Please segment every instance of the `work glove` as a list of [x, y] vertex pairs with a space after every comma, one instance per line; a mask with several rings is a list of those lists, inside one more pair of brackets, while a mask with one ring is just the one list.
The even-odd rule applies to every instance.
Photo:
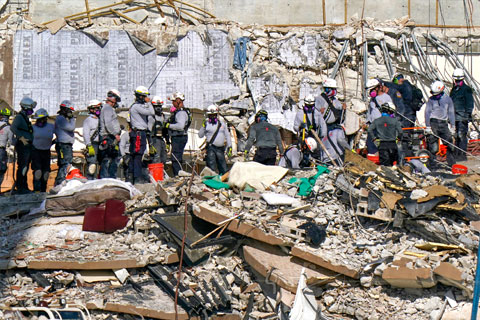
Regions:
[[228, 147], [227, 150], [227, 155], [228, 157], [232, 157], [232, 147]]
[[307, 124], [302, 122], [303, 123], [301, 123], [299, 128], [301, 129], [305, 129], [307, 126]]
[[115, 146], [115, 150], [118, 151], [119, 151], [119, 147], [117, 143]]
[[248, 161], [248, 157], [249, 153], [246, 149], [244, 152], [244, 160], [247, 161]]
[[206, 127], [206, 119], [204, 119], [202, 123], [202, 126], [205, 127]]
[[350, 150], [354, 153], [356, 153], [356, 149], [354, 148], [353, 148]]
[[170, 144], [166, 144], [166, 152], [169, 153], [171, 148], [171, 145]]
[[154, 155], [157, 154], [157, 151], [155, 147], [154, 146], [150, 146], [149, 151], [150, 155]]
[[166, 123], [165, 125], [165, 129], [166, 127], [168, 129], [170, 125], [170, 123]]
[[456, 127], [454, 126], [450, 126], [452, 127], [449, 127], [450, 132], [453, 138], [454, 137], [456, 136]]
[[308, 128], [309, 131], [313, 130], [313, 125], [310, 125]]
[[13, 157], [14, 155], [14, 146], [12, 145], [10, 146], [6, 149], [6, 150], [8, 157]]
[[91, 145], [89, 145], [87, 146], [88, 156], [95, 156], [95, 150], [93, 146]]
[[19, 139], [24, 145], [28, 145], [29, 143], [28, 139], [24, 138], [26, 137], [21, 136]]
[[431, 127], [426, 127], [425, 130], [425, 134], [429, 134], [427, 135], [433, 134]]
[[380, 143], [380, 139], [374, 139], [374, 141], [373, 141], [377, 148], [379, 147]]

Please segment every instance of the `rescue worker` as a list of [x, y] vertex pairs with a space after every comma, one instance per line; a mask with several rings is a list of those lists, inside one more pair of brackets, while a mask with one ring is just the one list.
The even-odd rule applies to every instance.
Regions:
[[398, 163], [398, 151], [397, 140], [402, 136], [402, 128], [400, 122], [394, 116], [396, 108], [393, 102], [386, 102], [381, 105], [380, 109], [381, 113], [381, 117], [375, 119], [368, 129], [368, 133], [372, 137], [374, 141], [377, 140], [379, 153], [379, 160], [381, 165], [388, 166], [392, 166], [396, 160]]
[[[315, 139], [311, 137], [307, 137], [301, 147], [296, 145], [292, 145], [285, 150], [279, 161], [278, 165], [286, 168], [293, 169], [298, 169], [311, 166], [310, 156], [309, 158], [304, 155], [313, 153], [317, 148], [317, 143]], [[305, 159], [308, 159], [308, 162], [305, 162]]]
[[172, 164], [174, 176], [177, 176], [182, 167], [184, 149], [188, 140], [188, 134], [187, 136], [188, 129], [191, 123], [191, 117], [188, 110], [185, 108], [184, 103], [185, 97], [183, 93], [175, 92], [172, 98], [173, 105], [170, 110], [171, 115], [166, 125], [170, 137], [172, 150]]
[[53, 138], [55, 130], [55, 126], [51, 123], [47, 122], [49, 117], [48, 112], [42, 108], [35, 112], [34, 116], [35, 122], [33, 126], [33, 138], [32, 161], [31, 166], [33, 173], [34, 181], [33, 179], [34, 192], [46, 192], [47, 184], [51, 170], [50, 163], [51, 165], [51, 147], [53, 143]]
[[232, 154], [231, 139], [227, 124], [218, 118], [218, 107], [215, 105], [211, 105], [207, 107], [207, 119], [204, 120], [198, 134], [199, 138], [206, 138], [206, 163], [207, 167], [214, 171], [218, 171], [222, 175], [228, 171], [225, 156], [225, 150], [227, 150], [227, 154], [230, 158]]
[[[131, 158], [129, 165], [129, 180], [136, 184], [137, 183], [144, 183], [148, 182], [143, 173], [143, 164], [142, 159], [147, 147], [147, 131], [149, 130], [148, 121], [149, 117], [153, 117], [155, 114], [152, 104], [150, 103], [149, 92], [147, 88], [143, 86], [139, 86], [134, 90], [135, 102], [130, 109], [130, 120], [131, 130], [129, 135], [130, 139], [129, 151]], [[149, 147], [156, 153], [155, 147], [153, 145]]]
[[392, 83], [396, 85], [399, 92], [400, 92], [403, 102], [403, 112], [397, 105], [397, 113], [402, 113], [403, 117], [399, 120], [404, 128], [411, 127], [415, 127], [417, 107], [413, 105], [413, 85], [405, 78], [403, 74], [398, 73], [393, 76]]
[[61, 184], [65, 179], [68, 173], [68, 169], [72, 162], [73, 158], [73, 149], [72, 147], [75, 140], [74, 133], [76, 123], [76, 119], [73, 112], [75, 111], [72, 103], [68, 100], [62, 101], [55, 121], [56, 149], [58, 161], [58, 170], [55, 182], [55, 186]]
[[28, 189], [27, 175], [31, 160], [32, 145], [33, 139], [33, 128], [29, 118], [33, 113], [37, 103], [28, 97], [24, 97], [20, 102], [21, 110], [15, 117], [10, 129], [13, 133], [16, 139], [15, 148], [17, 160], [17, 168], [15, 186], [16, 192], [20, 194], [30, 193], [32, 191]]
[[277, 153], [276, 148], [278, 147], [281, 156], [284, 152], [284, 150], [279, 130], [273, 125], [268, 122], [268, 113], [264, 110], [259, 110], [255, 116], [255, 123], [250, 127], [248, 137], [245, 148], [245, 159], [248, 159], [248, 155], [249, 151], [254, 144], [257, 148], [253, 161], [267, 165], [275, 165]]
[[100, 163], [100, 172], [99, 174], [100, 178], [116, 178], [119, 159], [119, 149], [118, 144], [120, 140], [120, 135], [121, 131], [120, 126], [115, 109], [121, 100], [120, 94], [116, 89], [112, 89], [107, 93], [107, 97], [104, 104], [102, 106], [99, 120], [100, 130], [100, 139], [98, 159]]
[[346, 107], [336, 98], [337, 92], [337, 81], [331, 78], [327, 78], [322, 82], [323, 88], [323, 93], [319, 96], [315, 98], [315, 107], [322, 115], [328, 127], [329, 126], [336, 123], [338, 124], [342, 121], [342, 117], [343, 111]]
[[165, 128], [166, 118], [163, 112], [163, 102], [158, 96], [154, 96], [151, 102], [153, 106], [155, 112], [154, 116], [149, 118], [149, 128], [151, 136], [151, 143], [150, 154], [152, 157], [152, 163], [163, 163], [165, 167], [167, 159], [167, 146], [169, 143], [168, 129]]
[[432, 153], [436, 154], [438, 146], [438, 137], [440, 137], [447, 146], [447, 162], [450, 167], [455, 163], [454, 149], [452, 136], [456, 133], [455, 122], [455, 108], [452, 100], [448, 95], [444, 93], [445, 86], [442, 81], [434, 81], [431, 86], [431, 96], [427, 102], [425, 113], [425, 118], [426, 128], [425, 133], [429, 134], [433, 133], [432, 139], [428, 139], [429, 148]]
[[[325, 148], [328, 152], [332, 158], [339, 165], [343, 165], [344, 159], [345, 149], [350, 150], [350, 146], [347, 141], [343, 127], [338, 124], [330, 129], [327, 136], [322, 139], [322, 143], [324, 144]], [[321, 150], [321, 155], [320, 159], [322, 163], [328, 164], [332, 163], [330, 158], [327, 154], [325, 150]]]
[[[366, 122], [363, 126], [363, 129], [367, 129], [373, 122], [376, 119], [381, 117], [380, 106], [386, 103], [393, 103], [391, 97], [387, 94], [384, 86], [379, 80], [374, 78], [375, 79], [369, 79], [366, 85], [366, 89], [369, 91], [370, 101], [368, 106], [366, 118]], [[373, 155], [377, 154], [378, 150], [377, 146], [374, 144], [371, 133], [367, 137], [367, 148], [368, 154]]]
[[128, 126], [128, 130], [123, 130], [125, 129], [123, 125], [121, 125], [121, 132], [119, 146], [119, 150], [121, 158], [120, 161], [120, 166], [122, 170], [125, 181], [132, 183], [133, 182], [128, 179], [130, 178], [128, 173], [130, 160], [131, 159], [129, 150], [130, 146], [129, 138], [130, 132], [130, 119], [128, 115], [127, 120]]
[[3, 108], [5, 109], [0, 110], [0, 188], [3, 182], [4, 176], [8, 167], [8, 154], [7, 149], [12, 145], [13, 141], [13, 134], [10, 128], [9, 119], [11, 115], [11, 110], [7, 108]]
[[453, 72], [453, 81], [454, 79], [453, 87], [450, 93], [450, 96], [453, 102], [455, 111], [455, 126], [456, 130], [455, 135], [455, 145], [460, 149], [456, 149], [456, 161], [466, 161], [467, 159], [466, 153], [468, 141], [467, 135], [468, 131], [468, 125], [472, 120], [472, 114], [474, 107], [473, 92], [470, 86], [467, 85], [464, 80], [465, 76], [464, 69], [456, 68]]
[[101, 113], [101, 101], [94, 99], [89, 102], [87, 108], [90, 115], [83, 121], [83, 134], [84, 142], [86, 146], [86, 155], [87, 169], [86, 176], [88, 180], [92, 180], [96, 178], [98, 161], [97, 159], [99, 143], [99, 117]]

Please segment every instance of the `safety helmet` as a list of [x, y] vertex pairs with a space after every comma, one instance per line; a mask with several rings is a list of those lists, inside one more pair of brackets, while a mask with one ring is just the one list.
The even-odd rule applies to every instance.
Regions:
[[177, 98], [183, 101], [185, 100], [185, 95], [182, 93], [178, 91], [174, 93], [172, 97], [172, 99], [173, 101], [177, 99]]
[[34, 113], [34, 115], [33, 119], [38, 119], [45, 118], [49, 116], [47, 110], [46, 110], [43, 108], [42, 108], [38, 110]]
[[370, 90], [375, 88], [379, 86], [381, 85], [379, 84], [381, 84], [379, 80], [375, 78], [371, 79], [369, 79], [366, 84], [366, 89]]
[[100, 107], [101, 105], [101, 101], [97, 100], [98, 99], [93, 99], [88, 102], [87, 109]]
[[310, 137], [309, 137], [305, 139], [305, 143], [308, 148], [311, 152], [314, 152], [317, 148], [318, 147], [317, 142], [314, 138]]
[[76, 111], [75, 110], [71, 101], [69, 100], [63, 100], [60, 104], [60, 108], [66, 108], [72, 111]]
[[431, 92], [434, 96], [435, 95], [439, 94], [444, 91], [445, 87], [444, 83], [442, 81], [436, 80], [438, 81], [433, 82], [431, 86]]
[[207, 115], [216, 114], [218, 114], [219, 110], [217, 106], [215, 105], [209, 105], [207, 108]]
[[256, 113], [255, 118], [256, 122], [258, 122], [264, 118], [265, 122], [268, 118], [268, 112], [262, 109], [263, 110], [260, 110]]
[[323, 80], [322, 85], [324, 88], [332, 88], [336, 89], [337, 87], [337, 83], [335, 79], [331, 78], [326, 78], [328, 79]]
[[134, 92], [136, 94], [134, 95], [147, 96], [150, 94], [148, 90], [149, 89], [143, 86], [138, 86], [135, 90]]
[[394, 103], [392, 102], [387, 102], [383, 104], [382, 103], [381, 108], [387, 111], [395, 112], [396, 111], [396, 107]]
[[28, 97], [25, 97], [21, 99], [20, 104], [21, 108], [24, 109], [34, 109], [37, 104], [34, 100]]
[[154, 96], [151, 101], [152, 105], [157, 106], [162, 106], [164, 102], [163, 101], [159, 96]]
[[465, 74], [463, 69], [459, 68], [455, 68], [457, 69], [454, 69], [453, 74], [453, 79], [457, 80], [461, 80], [465, 78]]
[[11, 116], [11, 110], [7, 108], [4, 108], [0, 110], [0, 116], [9, 117]]
[[119, 91], [115, 89], [112, 89], [107, 92], [107, 97], [114, 97], [116, 100], [116, 102], [120, 102], [121, 100], [120, 92]]
[[304, 102], [307, 105], [311, 105], [315, 104], [315, 99], [313, 95], [311, 94], [310, 94], [305, 97]]

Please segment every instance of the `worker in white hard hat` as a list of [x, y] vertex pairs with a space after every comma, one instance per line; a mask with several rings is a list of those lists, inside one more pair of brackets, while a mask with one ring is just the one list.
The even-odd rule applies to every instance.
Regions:
[[459, 149], [455, 149], [456, 161], [466, 161], [467, 159], [466, 153], [468, 141], [467, 137], [469, 121], [470, 123], [472, 120], [472, 114], [474, 107], [473, 92], [470, 86], [465, 83], [465, 74], [463, 69], [457, 68], [453, 71], [453, 86], [450, 95], [454, 105], [455, 113], [455, 126], [456, 130], [455, 137], [455, 144]]
[[[332, 158], [339, 165], [343, 165], [345, 154], [346, 149], [351, 150], [350, 146], [347, 141], [344, 128], [339, 125], [334, 126], [321, 141], [326, 149], [321, 151], [320, 161], [328, 165], [332, 165]], [[330, 155], [330, 157], [328, 156], [326, 150]]]
[[291, 145], [285, 149], [284, 153], [280, 158], [278, 165], [285, 168], [294, 169], [298, 169], [302, 168], [311, 167], [312, 163], [310, 155], [311, 154], [317, 151], [318, 147], [317, 141], [312, 137], [307, 137], [304, 142], [298, 145]]
[[198, 133], [199, 138], [206, 138], [206, 164], [211, 170], [219, 172], [222, 175], [228, 171], [225, 156], [225, 150], [228, 156], [232, 156], [231, 137], [226, 123], [218, 117], [219, 110], [216, 105], [211, 105], [207, 107], [206, 116]]
[[337, 92], [337, 84], [336, 80], [331, 78], [327, 78], [322, 82], [323, 90], [322, 95], [315, 97], [315, 108], [320, 111], [329, 129], [333, 125], [341, 123], [343, 113], [347, 106], [343, 104], [336, 98]]
[[85, 157], [87, 164], [86, 175], [87, 179], [91, 180], [96, 178], [98, 166], [98, 149], [100, 137], [99, 130], [99, 118], [101, 111], [102, 102], [95, 99], [88, 102], [87, 109], [89, 113], [88, 117], [84, 120], [83, 125], [83, 134], [84, 142], [86, 146]]
[[119, 106], [121, 99], [119, 91], [115, 89], [110, 89], [107, 94], [107, 97], [103, 103], [99, 120], [100, 132], [100, 138], [98, 160], [100, 164], [100, 169], [99, 178], [116, 178], [119, 159], [119, 146], [121, 129], [120, 126], [115, 109]]
[[376, 119], [375, 119], [368, 129], [368, 133], [372, 136], [373, 140], [377, 142], [378, 146], [380, 165], [391, 166], [396, 162], [398, 163], [399, 157], [397, 143], [401, 137], [402, 131], [401, 123], [394, 117], [396, 108], [392, 101], [380, 105], [381, 117]]
[[453, 140], [452, 136], [456, 133], [455, 124], [455, 109], [452, 99], [444, 92], [445, 86], [442, 81], [434, 81], [431, 86], [431, 96], [426, 104], [425, 115], [426, 133], [434, 133], [437, 137], [433, 136], [427, 140], [429, 149], [434, 154], [436, 154], [438, 150], [438, 137], [440, 137], [447, 146], [447, 162], [449, 166], [451, 166], [456, 163], [454, 153]]
[[[305, 97], [302, 109], [297, 112], [294, 121], [293, 127], [297, 134], [302, 144], [307, 137], [313, 136], [310, 131], [314, 131], [320, 138], [326, 136], [327, 132], [327, 126], [325, 121], [320, 111], [315, 108], [315, 100], [314, 95], [310, 94]], [[313, 155], [318, 158], [319, 154], [319, 149]]]

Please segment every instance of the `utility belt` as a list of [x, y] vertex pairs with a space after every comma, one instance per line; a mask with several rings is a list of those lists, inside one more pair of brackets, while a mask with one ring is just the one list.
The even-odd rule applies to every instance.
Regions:
[[276, 147], [257, 147], [257, 152], [272, 152], [272, 151], [276, 153]]
[[430, 121], [430, 122], [441, 123], [447, 123], [448, 125], [448, 120], [444, 120], [435, 118], [431, 118]]
[[71, 146], [74, 144], [70, 143], [57, 142], [56, 144], [60, 146], [64, 145], [68, 145]]
[[102, 151], [115, 146], [116, 144], [116, 139], [114, 135], [109, 134], [105, 136], [100, 137], [99, 150], [103, 150]]
[[132, 131], [137, 132], [145, 132], [148, 130], [144, 129], [139, 129], [133, 128]]

